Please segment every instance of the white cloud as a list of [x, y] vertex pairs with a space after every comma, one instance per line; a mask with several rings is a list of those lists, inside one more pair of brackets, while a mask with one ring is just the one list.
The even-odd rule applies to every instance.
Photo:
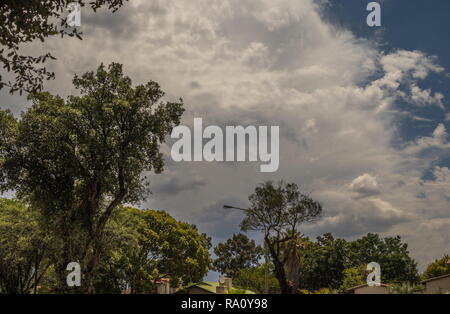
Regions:
[[[445, 126], [441, 122], [436, 128], [433, 133], [431, 137], [421, 137], [412, 143], [409, 144], [404, 150], [405, 153], [410, 154], [417, 154], [424, 151], [428, 149], [435, 149], [445, 152], [443, 153], [448, 153], [450, 149], [450, 144], [448, 141], [448, 134]], [[436, 151], [432, 152], [436, 155]]]
[[354, 192], [358, 194], [358, 197], [363, 197], [375, 195], [379, 194], [380, 192], [376, 178], [372, 176], [369, 174], [364, 174], [360, 176], [353, 180], [349, 187], [350, 191]]
[[380, 62], [383, 67], [383, 70], [387, 73], [403, 73], [403, 77], [405, 73], [411, 74], [413, 78], [420, 79], [425, 79], [431, 72], [435, 72], [439, 73], [444, 71], [444, 68], [438, 65], [435, 58], [426, 56], [425, 54], [419, 51], [412, 51], [400, 50], [395, 53], [389, 54], [383, 57]]
[[444, 98], [443, 94], [439, 93], [435, 93], [434, 95], [431, 95], [431, 90], [429, 89], [425, 90], [421, 90], [418, 86], [412, 84], [411, 89], [411, 99], [413, 103], [420, 105], [436, 105], [444, 109], [444, 107], [442, 101]]

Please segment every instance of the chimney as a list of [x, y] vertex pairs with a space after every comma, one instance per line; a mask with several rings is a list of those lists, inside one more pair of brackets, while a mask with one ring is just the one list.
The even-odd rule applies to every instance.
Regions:
[[224, 284], [228, 291], [231, 291], [232, 287], [232, 278], [226, 277], [224, 278], [224, 282], [225, 280]]

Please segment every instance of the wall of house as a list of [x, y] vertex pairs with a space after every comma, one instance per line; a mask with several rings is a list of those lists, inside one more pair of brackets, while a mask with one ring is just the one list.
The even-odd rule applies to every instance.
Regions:
[[389, 294], [389, 288], [382, 286], [363, 286], [365, 287], [361, 287], [354, 290], [354, 294]]
[[188, 294], [212, 294], [212, 293], [207, 291], [203, 289], [201, 289], [197, 287], [193, 287], [189, 288], [189, 290]]
[[426, 293], [443, 293], [449, 291], [450, 291], [450, 276], [444, 278], [433, 280], [425, 283], [426, 290]]
[[170, 294], [172, 293], [170, 287], [170, 283], [168, 282], [163, 282], [157, 286], [157, 293], [160, 294]]

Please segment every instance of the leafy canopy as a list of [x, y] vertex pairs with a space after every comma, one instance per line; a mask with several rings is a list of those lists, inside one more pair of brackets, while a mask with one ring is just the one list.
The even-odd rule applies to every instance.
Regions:
[[381, 279], [383, 283], [399, 283], [406, 282], [414, 284], [419, 282], [419, 278], [417, 266], [417, 262], [409, 256], [408, 244], [403, 242], [400, 236], [382, 238], [377, 234], [370, 233], [365, 236], [349, 243], [349, 259], [351, 266], [366, 265], [371, 262], [376, 262], [380, 264], [381, 268]]
[[[241, 269], [233, 279], [233, 286], [252, 291], [256, 293], [265, 293], [265, 267], [262, 265], [254, 267]], [[269, 265], [268, 284], [269, 282], [269, 293], [276, 294], [280, 293], [279, 283], [273, 272], [273, 265]]]
[[0, 293], [17, 294], [27, 294], [36, 289], [42, 277], [52, 263], [52, 254], [55, 247], [56, 239], [49, 234], [46, 229], [41, 226], [39, 212], [15, 200], [0, 199]]
[[299, 271], [301, 289], [316, 291], [322, 288], [339, 289], [343, 292], [350, 287], [365, 283], [368, 273], [366, 268], [369, 263], [376, 262], [380, 264], [381, 270], [381, 279], [383, 283], [392, 284], [405, 282], [413, 284], [418, 283], [418, 271], [416, 261], [409, 256], [408, 245], [402, 241], [399, 236], [382, 238], [378, 235], [370, 233], [353, 241], [346, 241], [342, 239], [335, 238], [328, 233], [317, 238], [315, 242], [309, 241], [302, 253], [300, 272]]
[[446, 255], [441, 258], [436, 260], [432, 263], [428, 265], [422, 276], [422, 280], [426, 280], [432, 278], [442, 276], [449, 274], [450, 274], [450, 255]]
[[224, 243], [220, 243], [214, 248], [214, 252], [217, 257], [213, 263], [214, 269], [232, 278], [236, 277], [240, 270], [253, 267], [259, 265], [259, 261], [263, 252], [262, 248], [256, 244], [254, 240], [248, 238], [245, 234], [240, 233], [234, 235]]
[[322, 236], [317, 237], [317, 241], [314, 242], [307, 240], [301, 253], [301, 263], [299, 275], [300, 288], [311, 291], [315, 291], [322, 288], [337, 289], [341, 286], [345, 274], [344, 272], [349, 263], [348, 258], [348, 243], [343, 239], [334, 238], [332, 234], [327, 233]]
[[49, 71], [45, 68], [44, 64], [48, 58], [55, 59], [50, 52], [39, 56], [22, 55], [20, 51], [21, 46], [36, 40], [43, 42], [49, 37], [57, 35], [74, 37], [75, 36], [80, 39], [82, 34], [76, 28], [72, 28], [68, 26], [66, 14], [68, 4], [72, 2], [78, 2], [83, 8], [87, 3], [94, 12], [103, 6], [114, 12], [118, 10], [123, 4], [124, 0], [94, 0], [90, 1], [78, 0], [28, 0], [24, 1], [12, 0], [2, 0], [0, 7], [0, 63], [7, 72], [12, 72], [15, 77], [14, 81], [6, 81], [0, 74], [0, 91], [4, 86], [9, 87], [11, 93], [19, 91], [21, 95], [23, 91], [32, 92], [40, 91], [42, 89], [43, 81], [54, 78], [54, 73]]
[[96, 286], [96, 292], [114, 292], [119, 293], [129, 287], [133, 293], [149, 293], [154, 292], [156, 283], [163, 278], [170, 278], [172, 286], [176, 287], [182, 282], [187, 283], [200, 281], [207, 272], [211, 261], [209, 253], [209, 239], [197, 231], [196, 227], [176, 220], [166, 212], [150, 210], [140, 210], [128, 207], [119, 210], [108, 224], [106, 231], [110, 247], [108, 256], [100, 266], [98, 280]]
[[258, 186], [253, 194], [249, 196], [250, 206], [245, 212], [246, 215], [241, 223], [241, 228], [244, 232], [250, 230], [263, 232], [265, 244], [270, 255], [274, 266], [274, 272], [279, 282], [280, 288], [283, 294], [288, 294], [293, 292], [293, 285], [290, 281], [287, 275], [286, 270], [288, 264], [297, 254], [291, 250], [296, 250], [297, 246], [293, 243], [290, 245], [283, 245], [295, 239], [299, 236], [298, 229], [301, 224], [316, 221], [321, 215], [322, 211], [322, 207], [319, 203], [308, 196], [300, 192], [298, 186], [294, 183], [285, 183], [282, 181], [275, 183], [269, 181]]
[[80, 95], [70, 96], [66, 100], [48, 93], [33, 93], [29, 98], [33, 104], [17, 121], [10, 112], [0, 110], [0, 191], [15, 190], [18, 197], [28, 200], [33, 206], [42, 210], [48, 222], [52, 222], [56, 230], [65, 243], [60, 269], [70, 261], [81, 260], [87, 268], [86, 275], [93, 270], [101, 257], [103, 231], [108, 220], [116, 208], [125, 203], [133, 203], [144, 199], [148, 191], [148, 179], [142, 174], [147, 171], [161, 172], [165, 163], [159, 150], [166, 137], [179, 122], [183, 111], [183, 102], [161, 102], [164, 93], [154, 81], [133, 87], [131, 79], [123, 74], [122, 65], [113, 63], [106, 68], [102, 63], [95, 72], [89, 72], [74, 78], [73, 82]]

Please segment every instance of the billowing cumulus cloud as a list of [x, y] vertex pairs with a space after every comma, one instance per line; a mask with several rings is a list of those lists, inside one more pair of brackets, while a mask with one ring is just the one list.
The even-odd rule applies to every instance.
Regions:
[[364, 174], [353, 180], [349, 187], [350, 190], [354, 192], [359, 196], [357, 197], [365, 197], [379, 194], [380, 192], [376, 178], [372, 176], [369, 174]]
[[[446, 101], [441, 93], [421, 87], [421, 83], [431, 74], [445, 75], [437, 59], [422, 52], [401, 50], [385, 53], [374, 43], [355, 37], [350, 31], [334, 26], [321, 18], [321, 2], [309, 0], [195, 0], [189, 1], [169, 0], [131, 1], [117, 14], [103, 13], [83, 16], [84, 41], [54, 39], [32, 49], [50, 49], [59, 59], [50, 65], [59, 79], [48, 84], [49, 89], [62, 95], [72, 94], [71, 79], [74, 74], [92, 70], [101, 62], [122, 62], [126, 71], [137, 84], [151, 79], [160, 83], [170, 100], [183, 97], [187, 110], [183, 119], [183, 124], [192, 125], [194, 117], [202, 117], [204, 125], [280, 125], [280, 168], [275, 174], [260, 174], [258, 163], [176, 163], [170, 160], [170, 147], [163, 147], [167, 157], [167, 172], [150, 176], [154, 194], [141, 206], [167, 210], [178, 218], [197, 224], [202, 232], [207, 232], [219, 242], [238, 230], [241, 213], [224, 211], [222, 205], [227, 203], [242, 207], [247, 206], [247, 198], [258, 183], [270, 179], [296, 182], [325, 206], [325, 216], [319, 223], [304, 226], [302, 230], [312, 236], [327, 232], [351, 238], [370, 232], [403, 236], [422, 265], [450, 250], [449, 168], [439, 167], [439, 160], [448, 155], [450, 149], [444, 124], [436, 125], [434, 132], [408, 142], [398, 138], [399, 130], [397, 102], [406, 102], [411, 108], [429, 106], [444, 107]], [[431, 178], [424, 179], [424, 173], [432, 172]]]

